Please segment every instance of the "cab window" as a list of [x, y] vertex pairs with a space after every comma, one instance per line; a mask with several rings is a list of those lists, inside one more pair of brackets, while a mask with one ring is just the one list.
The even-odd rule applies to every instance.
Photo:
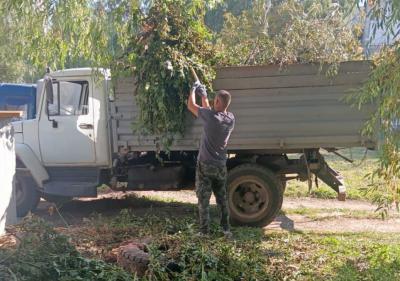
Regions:
[[51, 116], [82, 115], [88, 115], [88, 105], [89, 89], [89, 85], [87, 81], [58, 81], [53, 83], [53, 91], [54, 97], [53, 104], [49, 104], [49, 115]]

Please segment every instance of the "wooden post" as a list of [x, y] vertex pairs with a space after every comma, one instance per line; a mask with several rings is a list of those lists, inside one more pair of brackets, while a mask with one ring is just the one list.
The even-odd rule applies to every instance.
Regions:
[[0, 111], [0, 119], [5, 119], [17, 117], [22, 117], [23, 115], [23, 111]]

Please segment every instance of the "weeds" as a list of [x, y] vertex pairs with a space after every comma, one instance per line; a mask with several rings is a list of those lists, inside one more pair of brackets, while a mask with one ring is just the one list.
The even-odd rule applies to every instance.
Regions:
[[[197, 229], [196, 222], [192, 216], [169, 216], [161, 213], [157, 214], [138, 215], [128, 210], [123, 210], [119, 215], [112, 217], [104, 217], [98, 214], [85, 219], [84, 224], [56, 230], [49, 224], [38, 218], [32, 218], [25, 221], [20, 228], [20, 242], [17, 249], [0, 249], [0, 280], [55, 280], [122, 280], [159, 281], [178, 280], [261, 280], [400, 280], [400, 236], [396, 234], [333, 234], [289, 232], [270, 232], [259, 228], [233, 227], [234, 240], [224, 239], [217, 224], [211, 224], [211, 235], [206, 238], [196, 238]], [[124, 240], [149, 237], [150, 266], [145, 276], [139, 279], [115, 265], [99, 260]], [[92, 252], [81, 251], [86, 243], [97, 250]], [[67, 236], [59, 232], [68, 232]]]
[[0, 250], [0, 280], [49, 281], [59, 280], [62, 281], [92, 280], [103, 281], [130, 281], [135, 279], [132, 275], [113, 265], [104, 262], [100, 260], [88, 259], [81, 255], [70, 242], [68, 237], [57, 232], [47, 223], [43, 220], [35, 217], [24, 221], [21, 226], [21, 235], [19, 246], [14, 250]]

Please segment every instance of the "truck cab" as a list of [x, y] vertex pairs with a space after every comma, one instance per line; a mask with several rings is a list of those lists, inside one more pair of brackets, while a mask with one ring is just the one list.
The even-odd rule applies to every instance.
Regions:
[[99, 169], [109, 167], [111, 163], [109, 139], [107, 127], [107, 114], [108, 84], [110, 79], [108, 71], [100, 69], [96, 71], [90, 68], [81, 68], [48, 73], [44, 79], [38, 81], [39, 100], [36, 107], [37, 114], [33, 119], [17, 121], [13, 123], [16, 141], [17, 167], [16, 179], [18, 215], [23, 216], [36, 205], [40, 197], [54, 198], [56, 196], [70, 197], [81, 196], [96, 196]]

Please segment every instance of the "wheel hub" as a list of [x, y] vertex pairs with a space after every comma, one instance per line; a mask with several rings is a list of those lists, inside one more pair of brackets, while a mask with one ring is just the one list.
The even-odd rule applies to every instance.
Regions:
[[257, 182], [251, 181], [245, 181], [240, 183], [236, 186], [233, 198], [234, 204], [239, 212], [243, 215], [248, 216], [256, 216], [266, 208], [268, 203], [268, 195], [264, 188]]
[[255, 202], [256, 201], [256, 197], [254, 193], [252, 192], [246, 192], [244, 196], [244, 201], [247, 203], [251, 204]]

